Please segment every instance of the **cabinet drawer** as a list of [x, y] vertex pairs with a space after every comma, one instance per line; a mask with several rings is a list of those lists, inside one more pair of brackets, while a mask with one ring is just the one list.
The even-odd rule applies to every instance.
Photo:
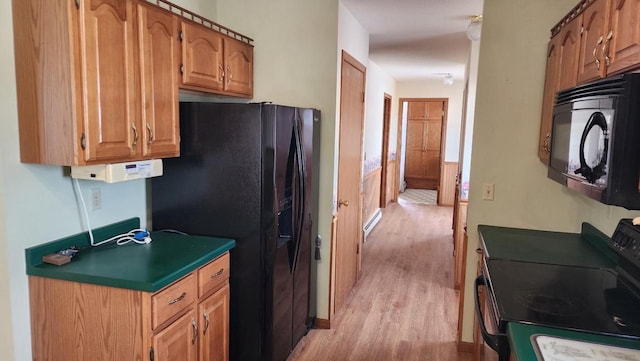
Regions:
[[152, 326], [154, 330], [159, 326], [191, 305], [197, 300], [196, 287], [196, 277], [193, 272], [184, 278], [174, 283], [152, 296]]
[[198, 295], [201, 297], [213, 290], [218, 288], [229, 279], [230, 271], [230, 262], [229, 253], [227, 252], [209, 263], [198, 270]]

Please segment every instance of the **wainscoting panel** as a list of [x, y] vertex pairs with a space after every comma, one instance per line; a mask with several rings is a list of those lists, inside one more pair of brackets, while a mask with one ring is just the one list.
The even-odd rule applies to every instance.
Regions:
[[380, 207], [380, 195], [381, 173], [381, 167], [377, 167], [364, 176], [364, 196], [363, 219], [363, 227], [373, 218]]
[[444, 162], [443, 166], [443, 170], [440, 187], [440, 194], [438, 195], [439, 199], [439, 205], [444, 206], [453, 206], [455, 201], [456, 177], [458, 170], [458, 162]]

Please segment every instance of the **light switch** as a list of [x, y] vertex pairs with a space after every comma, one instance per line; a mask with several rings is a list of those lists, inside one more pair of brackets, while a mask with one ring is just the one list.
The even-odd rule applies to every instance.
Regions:
[[494, 201], [495, 184], [491, 183], [485, 183], [484, 185], [483, 183], [482, 198], [484, 200], [489, 200]]

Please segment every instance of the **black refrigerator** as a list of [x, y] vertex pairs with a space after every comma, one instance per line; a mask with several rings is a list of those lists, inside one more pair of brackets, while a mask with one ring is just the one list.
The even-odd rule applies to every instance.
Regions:
[[319, 122], [320, 114], [318, 110], [267, 104], [211, 103], [182, 103], [180, 107], [181, 156], [163, 160], [163, 176], [151, 179], [151, 222], [153, 230], [172, 229], [191, 234], [234, 238], [237, 246], [231, 250], [230, 301], [230, 360], [235, 361], [283, 361], [312, 325], [313, 318], [309, 313], [310, 269], [312, 241], [312, 217], [315, 212], [312, 178], [314, 158], [314, 128]]

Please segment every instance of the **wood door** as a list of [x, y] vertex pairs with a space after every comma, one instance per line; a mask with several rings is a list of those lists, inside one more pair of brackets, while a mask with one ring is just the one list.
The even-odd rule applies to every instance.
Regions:
[[138, 25], [141, 75], [142, 99], [142, 146], [143, 156], [148, 157], [179, 156], [179, 97], [178, 93], [179, 73], [179, 45], [177, 40], [178, 30], [178, 20], [176, 16], [152, 6], [138, 4]]
[[178, 360], [185, 361], [197, 361], [197, 355], [198, 323], [196, 317], [195, 310], [192, 310], [172, 323], [153, 337], [154, 361], [174, 361]]
[[408, 188], [431, 189], [438, 189], [440, 181], [441, 163], [442, 133], [446, 107], [445, 101], [439, 100], [431, 101], [409, 101], [408, 106], [407, 133], [405, 176]]
[[557, 36], [559, 37], [559, 43], [558, 84], [558, 90], [561, 90], [573, 87], [577, 84], [577, 76], [578, 62], [580, 51], [580, 32], [582, 20], [582, 15], [580, 15], [564, 27]]
[[[640, 23], [640, 0], [613, 0], [612, 5], [610, 23], [610, 33], [606, 34], [606, 44], [604, 52], [609, 57], [610, 61], [607, 68], [607, 73], [614, 73], [623, 71], [638, 65], [640, 57], [640, 27], [636, 24]], [[607, 62], [605, 57], [605, 64]]]
[[222, 288], [205, 300], [201, 302], [198, 308], [198, 316], [200, 320], [201, 329], [198, 361], [227, 361], [229, 357], [229, 304], [230, 296], [228, 284]]
[[205, 90], [224, 91], [223, 43], [223, 35], [201, 26], [187, 22], [182, 22], [182, 75], [181, 82], [188, 88]]
[[340, 121], [339, 136], [338, 185], [337, 193], [338, 199], [336, 233], [336, 272], [335, 307], [336, 311], [340, 308], [348, 294], [358, 279], [360, 250], [362, 240], [361, 201], [363, 126], [364, 121], [365, 67], [347, 53], [343, 51], [341, 75]]
[[224, 39], [224, 53], [225, 75], [225, 90], [231, 92], [252, 97], [253, 93], [253, 46], [228, 37]]
[[135, 155], [139, 145], [140, 130], [138, 105], [140, 100], [135, 81], [137, 70], [136, 38], [133, 17], [133, 1], [97, 0], [85, 0], [80, 6], [80, 35], [82, 64], [85, 141], [85, 161], [125, 160]]
[[605, 76], [606, 67], [603, 61], [602, 46], [606, 36], [605, 31], [608, 27], [609, 9], [609, 0], [597, 0], [590, 5], [583, 13], [583, 17], [580, 62], [578, 70], [578, 78], [577, 82], [580, 83], [600, 78]]

